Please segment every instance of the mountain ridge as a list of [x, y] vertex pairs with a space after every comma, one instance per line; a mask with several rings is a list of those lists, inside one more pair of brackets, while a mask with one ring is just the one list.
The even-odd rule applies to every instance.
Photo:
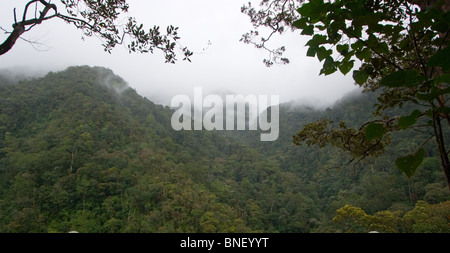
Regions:
[[[307, 110], [302, 112], [280, 109], [280, 139], [274, 142], [259, 142], [259, 131], [173, 131], [170, 119], [174, 111], [166, 106], [156, 104], [138, 94], [110, 70], [100, 67], [77, 66], [39, 78], [24, 80], [14, 84], [0, 82], [0, 219], [0, 232], [65, 232], [72, 231], [101, 233], [136, 232], [324, 232], [340, 232], [343, 228], [332, 222], [337, 210], [347, 204], [359, 206], [371, 214], [386, 209], [405, 213], [413, 209], [416, 201], [425, 200], [433, 204], [448, 200], [444, 185], [435, 169], [438, 159], [430, 155], [412, 180], [408, 180], [388, 162], [392, 154], [357, 167], [342, 167], [339, 171], [328, 167], [344, 162], [346, 157], [332, 149], [321, 150], [315, 147], [294, 146], [291, 139], [304, 123], [331, 116], [343, 119], [362, 120], [361, 111], [368, 111], [366, 107], [350, 103], [319, 112]], [[397, 145], [408, 147], [404, 141]]]

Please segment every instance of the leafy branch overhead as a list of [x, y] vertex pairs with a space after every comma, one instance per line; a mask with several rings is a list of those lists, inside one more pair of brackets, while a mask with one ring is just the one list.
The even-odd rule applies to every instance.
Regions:
[[[450, 187], [450, 164], [445, 143], [446, 128], [440, 122], [445, 119], [450, 125], [450, 111], [448, 106], [450, 49], [447, 47], [450, 28], [450, 16], [447, 11], [449, 6], [445, 1], [435, 1], [431, 4], [415, 1], [373, 1], [351, 0], [334, 1], [312, 0], [302, 5], [297, 11], [301, 17], [291, 25], [301, 30], [301, 34], [313, 37], [305, 44], [308, 48], [307, 56], [316, 57], [323, 64], [320, 74], [329, 75], [339, 71], [345, 75], [353, 70], [354, 82], [368, 90], [380, 92], [376, 115], [380, 115], [386, 109], [407, 104], [416, 104], [419, 108], [409, 114], [392, 117], [385, 117], [379, 123], [369, 122], [365, 129], [367, 142], [373, 139], [382, 140], [386, 132], [419, 127], [416, 123], [424, 119], [428, 120], [427, 127], [431, 129], [441, 156], [441, 162]], [[401, 157], [396, 161], [396, 165], [410, 177], [419, 166], [426, 154], [422, 147], [416, 153]], [[301, 137], [307, 128], [298, 133]], [[356, 67], [357, 62], [360, 66]]]
[[[269, 51], [269, 59], [264, 60], [267, 66], [277, 63], [288, 63], [290, 60], [282, 60], [284, 50], [271, 50], [266, 46], [269, 39], [275, 34], [281, 34], [290, 28], [294, 31], [299, 30], [302, 35], [311, 37], [306, 44], [308, 57], [316, 57], [323, 64], [319, 75], [330, 75], [339, 71], [344, 75], [351, 74], [356, 84], [368, 91], [377, 92], [378, 100], [374, 114], [377, 118], [352, 131], [341, 127], [330, 128], [329, 121], [320, 121], [306, 125], [294, 138], [294, 143], [298, 144], [302, 143], [324, 145], [324, 141], [352, 153], [357, 160], [377, 154], [373, 148], [371, 152], [360, 152], [367, 149], [366, 144], [378, 139], [380, 146], [391, 132], [408, 129], [412, 129], [431, 134], [427, 141], [434, 139], [440, 154], [442, 167], [450, 188], [450, 171], [449, 150], [446, 143], [449, 128], [442, 125], [444, 120], [450, 125], [450, 108], [448, 104], [450, 88], [450, 60], [449, 38], [450, 24], [450, 0], [432, 0], [428, 1], [406, 0], [393, 1], [379, 0], [261, 0], [259, 8], [248, 4], [241, 8], [250, 18], [255, 30], [243, 35], [244, 42]], [[414, 153], [400, 158], [395, 162], [399, 168], [409, 176], [419, 167], [423, 159], [423, 145]], [[413, 104], [414, 109], [402, 115], [387, 115], [386, 110], [396, 107], [405, 107]], [[348, 144], [364, 135], [360, 145], [349, 148]], [[260, 28], [267, 28], [272, 32], [266, 37], [260, 37]]]
[[[160, 50], [164, 54], [166, 62], [174, 64], [177, 60], [177, 45], [179, 50], [184, 56], [183, 60], [189, 60], [193, 53], [186, 48], [179, 45], [178, 27], [168, 26], [165, 32], [161, 30], [159, 26], [155, 26], [147, 31], [143, 29], [143, 24], [138, 24], [134, 17], [126, 17], [126, 23], [121, 23], [118, 21], [123, 19], [122, 15], [128, 12], [129, 6], [126, 0], [104, 1], [82, 0], [60, 0], [61, 4], [57, 5], [45, 0], [31, 0], [25, 6], [23, 12], [22, 19], [18, 20], [16, 10], [14, 8], [14, 16], [13, 31], [7, 32], [9, 36], [0, 46], [0, 55], [7, 53], [14, 45], [18, 38], [27, 31], [47, 20], [57, 18], [63, 20], [81, 30], [85, 36], [95, 36], [101, 39], [103, 43], [104, 50], [109, 53], [118, 45], [125, 44], [130, 52], [147, 53], [152, 53], [156, 50]], [[30, 11], [30, 7], [40, 12], [35, 11], [33, 17], [29, 17]], [[60, 12], [62, 8], [66, 12]]]
[[[282, 34], [287, 30], [291, 28], [292, 24], [299, 16], [296, 10], [299, 2], [304, 2], [301, 0], [273, 0], [271, 1], [263, 0], [260, 5], [261, 9], [257, 10], [250, 2], [241, 8], [241, 12], [249, 16], [255, 30], [253, 30], [247, 33], [243, 34], [240, 41], [246, 44], [254, 45], [256, 48], [263, 49], [268, 52], [269, 56], [263, 60], [264, 64], [269, 67], [276, 63], [279, 64], [289, 64], [289, 59], [282, 56], [286, 49], [283, 45], [276, 49], [269, 48], [271, 47], [266, 44], [276, 34]], [[264, 27], [269, 29], [269, 33], [267, 36], [263, 36], [259, 30]]]
[[382, 126], [378, 124], [372, 123], [357, 130], [349, 127], [343, 122], [339, 122], [338, 126], [335, 126], [333, 121], [325, 119], [317, 122], [308, 124], [304, 126], [303, 130], [293, 137], [293, 142], [298, 145], [305, 143], [309, 145], [317, 145], [322, 148], [329, 144], [342, 150], [353, 156], [349, 163], [349, 164], [358, 160], [358, 162], [367, 157], [376, 156], [380, 155], [385, 152], [385, 146], [390, 143], [390, 138], [379, 138], [386, 132]]

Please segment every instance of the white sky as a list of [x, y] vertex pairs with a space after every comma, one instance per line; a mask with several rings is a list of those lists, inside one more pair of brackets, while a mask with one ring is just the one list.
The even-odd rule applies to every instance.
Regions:
[[[279, 95], [280, 102], [296, 101], [310, 104], [321, 105], [333, 102], [350, 91], [356, 89], [350, 74], [344, 76], [337, 72], [330, 76], [319, 76], [321, 65], [316, 58], [306, 57], [306, 43], [309, 37], [289, 32], [272, 40], [274, 48], [285, 45], [287, 50], [284, 56], [290, 58], [291, 64], [266, 68], [262, 61], [268, 53], [238, 41], [242, 35], [252, 29], [249, 18], [240, 12], [241, 6], [249, 0], [188, 0], [130, 0], [130, 15], [135, 16], [138, 22], [149, 28], [158, 25], [164, 30], [167, 25], [178, 26], [182, 45], [197, 53], [192, 58], [192, 63], [181, 61], [182, 55], [177, 58], [181, 59], [175, 65], [164, 63], [164, 56], [158, 52], [154, 54], [129, 54], [125, 46], [119, 46], [110, 54], [104, 52], [100, 40], [92, 36], [82, 40], [82, 32], [58, 19], [46, 21], [23, 35], [25, 39], [39, 42], [38, 50], [28, 43], [19, 39], [11, 51], [0, 57], [0, 68], [17, 68], [35, 72], [59, 71], [69, 66], [78, 65], [103, 66], [109, 68], [122, 77], [139, 93], [155, 102], [169, 105], [172, 97], [178, 94], [192, 95], [196, 86], [202, 87], [205, 93], [233, 93], [247, 95]], [[27, 0], [1, 0], [0, 9], [0, 26], [10, 31], [13, 20], [13, 8], [17, 7], [17, 15], [21, 16]], [[0, 44], [6, 39], [7, 35], [0, 31]], [[206, 52], [201, 50], [207, 46]], [[213, 44], [208, 46], [208, 40]]]

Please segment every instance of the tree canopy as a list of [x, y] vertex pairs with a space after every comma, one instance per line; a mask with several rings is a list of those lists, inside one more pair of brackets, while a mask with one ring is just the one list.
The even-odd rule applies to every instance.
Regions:
[[111, 53], [112, 49], [119, 45], [123, 44], [127, 45], [129, 52], [148, 53], [152, 53], [156, 50], [161, 51], [164, 55], [166, 63], [174, 63], [177, 59], [177, 48], [183, 55], [183, 60], [190, 61], [189, 57], [193, 54], [187, 47], [183, 47], [178, 44], [178, 27], [169, 26], [162, 32], [159, 26], [155, 26], [146, 31], [143, 24], [139, 24], [134, 17], [127, 16], [124, 23], [119, 22], [128, 11], [129, 5], [126, 0], [103, 1], [79, 0], [61, 0], [60, 3], [52, 3], [46, 0], [30, 0], [23, 8], [22, 15], [18, 17], [16, 8], [14, 8], [14, 19], [12, 25], [12, 31], [4, 30], [9, 35], [6, 39], [0, 46], [0, 55], [7, 53], [14, 45], [19, 38], [26, 32], [50, 19], [59, 19], [64, 21], [82, 31], [85, 36], [98, 36], [102, 41], [102, 45], [105, 51]]
[[[292, 136], [301, 126], [321, 118], [340, 118], [353, 127], [371, 118], [369, 111], [376, 96], [370, 93], [344, 99], [324, 112], [308, 108], [297, 108], [289, 104], [280, 105], [280, 136], [276, 142], [260, 142], [260, 131], [174, 131], [171, 127], [171, 116], [175, 111], [166, 106], [158, 105], [139, 95], [110, 70], [99, 67], [78, 66], [37, 78], [17, 82], [0, 72], [0, 214], [0, 232], [65, 232], [72, 231], [97, 233], [142, 232], [278, 232], [290, 233], [360, 231], [400, 218], [407, 222], [406, 227], [395, 227], [397, 232], [416, 231], [410, 226], [424, 226], [428, 219], [432, 219], [433, 224], [441, 222], [449, 207], [446, 203], [434, 211], [434, 206], [405, 216], [417, 204], [426, 207], [421, 201], [434, 205], [450, 200], [445, 180], [436, 168], [439, 164], [439, 155], [434, 145], [425, 144], [426, 156], [422, 164], [410, 178], [404, 177], [391, 161], [400, 153], [413, 150], [425, 140], [426, 136], [407, 129], [394, 136], [385, 153], [354, 166], [341, 166], [339, 170], [333, 169], [349, 157], [329, 146], [322, 148], [292, 145]], [[348, 204], [359, 208], [375, 219], [365, 220], [357, 230], [347, 227], [351, 221], [350, 217], [344, 222], [333, 222], [338, 210]], [[425, 231], [441, 231], [442, 227], [428, 226]], [[393, 218], [383, 210], [395, 214]]]

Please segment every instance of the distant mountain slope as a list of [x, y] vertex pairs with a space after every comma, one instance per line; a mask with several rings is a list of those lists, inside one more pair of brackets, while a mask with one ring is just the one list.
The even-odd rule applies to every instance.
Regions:
[[170, 119], [174, 110], [154, 103], [140, 96], [110, 70], [98, 67], [71, 67], [59, 73], [50, 73], [42, 78], [21, 81], [16, 84], [0, 83], [0, 223], [0, 232], [66, 232], [72, 230], [83, 232], [236, 232], [269, 231], [308, 232], [314, 225], [307, 224], [308, 216], [303, 214], [307, 212], [315, 216], [321, 216], [316, 206], [303, 204], [314, 202], [303, 192], [299, 179], [280, 171], [277, 163], [217, 132], [199, 131], [175, 131], [171, 128]]
[[438, 203], [449, 199], [445, 184], [438, 169], [438, 160], [430, 148], [424, 164], [412, 179], [407, 179], [393, 165], [393, 157], [413, 145], [420, 137], [404, 132], [385, 156], [352, 167], [340, 166], [349, 159], [335, 149], [292, 145], [292, 136], [305, 124], [323, 117], [347, 120], [353, 125], [372, 116], [368, 114], [373, 98], [368, 94], [347, 99], [324, 111], [286, 105], [280, 106], [280, 138], [274, 142], [261, 142], [259, 131], [174, 131], [171, 126], [172, 109], [154, 103], [136, 93], [124, 80], [107, 68], [79, 66], [39, 78], [24, 80], [17, 83], [0, 76], [0, 232], [67, 232], [73, 230], [81, 232], [330, 232], [342, 231], [332, 221], [336, 210], [347, 204], [359, 206], [371, 214], [384, 209], [410, 211], [418, 199]]
[[[302, 145], [298, 146], [293, 144], [293, 137], [305, 124], [315, 122], [321, 119], [328, 119], [335, 122], [344, 121], [348, 126], [359, 128], [363, 123], [373, 119], [374, 107], [377, 103], [376, 94], [352, 92], [325, 110], [321, 110], [295, 103], [286, 103], [279, 105], [280, 117], [280, 135], [278, 140], [274, 142], [258, 142], [259, 131], [244, 132], [236, 131], [229, 133], [234, 139], [255, 149], [260, 153], [278, 162], [281, 171], [290, 172], [304, 181], [316, 195], [317, 205], [326, 217], [332, 217], [337, 209], [347, 204], [358, 206], [371, 213], [387, 209], [405, 212], [411, 209], [418, 200], [425, 200], [432, 203], [439, 203], [450, 199], [444, 176], [440, 166], [439, 155], [431, 141], [425, 146], [427, 153], [425, 161], [414, 176], [409, 179], [397, 169], [394, 163], [396, 159], [403, 155], [414, 152], [429, 136], [425, 133], [412, 130], [398, 132], [392, 136], [392, 143], [388, 146], [384, 155], [376, 158], [370, 158], [357, 164], [346, 165], [352, 158], [340, 150], [328, 146], [323, 149], [313, 146]], [[384, 112], [389, 115], [404, 115], [403, 108], [397, 108]], [[318, 231], [326, 230], [334, 225], [329, 223], [325, 226], [318, 228]]]

